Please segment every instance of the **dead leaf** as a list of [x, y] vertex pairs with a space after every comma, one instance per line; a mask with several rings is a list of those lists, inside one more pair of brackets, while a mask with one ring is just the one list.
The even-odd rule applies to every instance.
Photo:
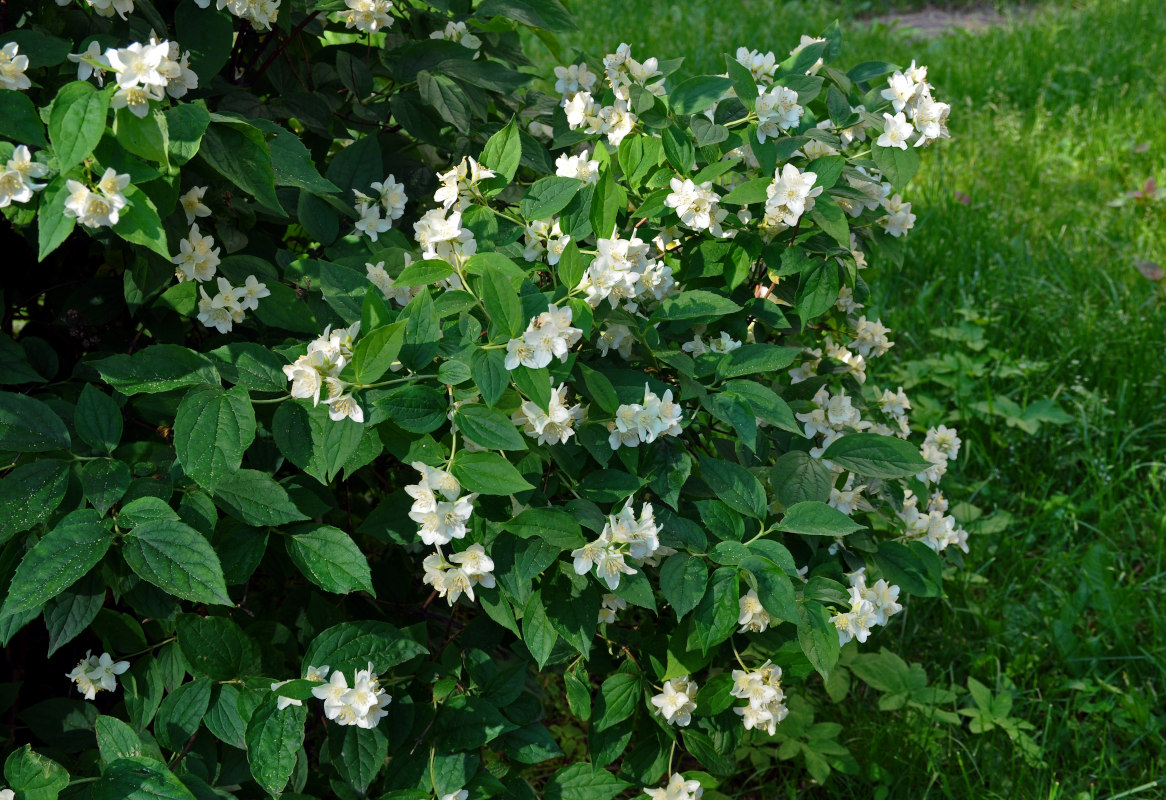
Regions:
[[1140, 273], [1149, 280], [1157, 282], [1161, 281], [1166, 277], [1166, 273], [1160, 265], [1152, 261], [1146, 260], [1140, 260], [1135, 262], [1135, 266]]

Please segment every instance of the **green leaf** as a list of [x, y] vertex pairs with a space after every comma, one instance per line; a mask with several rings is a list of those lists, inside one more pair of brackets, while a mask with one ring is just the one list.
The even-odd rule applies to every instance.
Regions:
[[7, 616], [18, 614], [40, 606], [66, 589], [83, 576], [102, 559], [113, 541], [113, 534], [102, 525], [96, 510], [82, 509], [66, 516], [25, 554], [13, 577], [0, 615]]
[[551, 508], [528, 508], [505, 524], [505, 529], [524, 539], [536, 537], [560, 549], [572, 549], [582, 546], [584, 542], [582, 531], [578, 523], [572, 515], [564, 511]]
[[840, 646], [837, 628], [830, 622], [831, 612], [817, 601], [807, 601], [799, 607], [801, 622], [798, 628], [798, 638], [801, 649], [814, 668], [826, 680], [837, 663], [840, 651]]
[[459, 131], [468, 133], [471, 123], [470, 100], [467, 96], [465, 90], [460, 84], [443, 74], [434, 74], [427, 70], [422, 70], [417, 73], [418, 90], [423, 101], [443, 119]]
[[682, 292], [665, 299], [652, 317], [653, 320], [685, 320], [703, 318], [720, 318], [741, 310], [739, 305], [723, 296], [706, 290], [691, 290]]
[[118, 221], [112, 228], [115, 233], [127, 242], [144, 246], [166, 259], [170, 258], [165, 231], [162, 226], [158, 211], [150, 197], [136, 187], [130, 185], [125, 188], [124, 193], [128, 204], [120, 213]]
[[507, 459], [495, 453], [483, 452], [471, 453], [462, 451], [458, 454], [451, 469], [452, 473], [467, 491], [489, 495], [508, 495], [534, 488]]
[[196, 733], [209, 706], [212, 688], [211, 679], [200, 678], [180, 685], [168, 694], [160, 705], [153, 727], [159, 744], [163, 749], [175, 751], [181, 750]]
[[212, 121], [203, 137], [199, 155], [208, 165], [271, 211], [282, 217], [284, 213], [275, 192], [274, 174], [269, 148], [261, 132], [255, 127], [240, 120], [212, 114]]
[[894, 186], [896, 190], [902, 190], [918, 172], [920, 165], [920, 156], [918, 148], [910, 147], [904, 150], [896, 147], [881, 147], [876, 144], [872, 148], [875, 163], [883, 174], [884, 178]]
[[733, 462], [708, 458], [701, 456], [700, 460], [702, 476], [713, 490], [718, 498], [737, 511], [757, 519], [765, 519], [767, 505], [765, 491], [759, 480], [748, 470]]
[[107, 766], [92, 791], [94, 800], [196, 800], [194, 795], [162, 762], [146, 757], [119, 758]]
[[129, 466], [124, 462], [112, 459], [99, 459], [85, 464], [81, 471], [81, 483], [85, 496], [93, 506], [102, 516], [126, 494], [131, 482], [131, 474]]
[[121, 758], [143, 757], [144, 751], [141, 739], [131, 726], [113, 716], [99, 715], [95, 722], [95, 732], [102, 762], [107, 765]]
[[23, 92], [3, 89], [0, 93], [0, 135], [9, 139], [17, 144], [24, 144], [36, 147], [48, 147], [48, 142], [45, 137], [45, 128], [39, 117], [32, 101]]
[[208, 730], [221, 741], [231, 746], [242, 750], [246, 749], [245, 735], [247, 722], [254, 715], [254, 711], [268, 694], [267, 690], [241, 689], [232, 684], [219, 684], [216, 688], [208, 711], [204, 718], [204, 723]]
[[669, 96], [669, 103], [676, 114], [686, 115], [702, 112], [726, 96], [728, 92], [733, 86], [733, 81], [728, 77], [709, 75], [702, 75], [687, 79], [674, 88]]
[[625, 672], [617, 672], [603, 682], [593, 716], [593, 728], [600, 731], [607, 729], [630, 717], [635, 711], [641, 700], [642, 685], [639, 676]]
[[173, 428], [176, 456], [186, 474], [197, 481], [200, 485], [212, 491], [221, 480], [239, 469], [243, 455], [254, 439], [256, 430], [254, 411], [246, 387], [236, 386], [229, 390], [214, 386], [192, 388], [183, 398], [178, 407]]
[[6, 542], [14, 534], [31, 528], [49, 517], [63, 501], [68, 486], [69, 464], [64, 461], [47, 459], [20, 465], [5, 475], [0, 484], [0, 543]]
[[491, 339], [500, 339], [520, 336], [527, 326], [528, 320], [523, 316], [521, 302], [517, 293], [510, 281], [502, 272], [489, 266], [482, 274], [480, 286], [480, 296], [491, 324]]
[[292, 502], [285, 489], [266, 473], [248, 469], [241, 469], [220, 482], [216, 488], [214, 497], [216, 504], [232, 516], [249, 525], [260, 526], [275, 526], [308, 519]]
[[74, 414], [73, 423], [78, 436], [97, 451], [112, 452], [120, 442], [123, 430], [123, 422], [120, 408], [114, 400], [91, 384], [85, 384], [81, 392]]
[[838, 438], [823, 453], [822, 458], [848, 470], [870, 477], [888, 479], [909, 477], [930, 468], [931, 464], [921, 456], [915, 445], [895, 437], [869, 433], [855, 433]]
[[907, 544], [890, 541], [879, 542], [878, 552], [874, 555], [874, 561], [889, 582], [899, 585], [905, 593], [917, 596], [927, 596], [936, 597], [942, 595], [942, 560], [923, 542], [918, 541]]
[[428, 259], [415, 262], [405, 267], [392, 283], [397, 286], [426, 286], [434, 284], [451, 276], [454, 272], [452, 267], [445, 261], [438, 259]]
[[290, 706], [281, 710], [277, 709], [278, 696], [271, 694], [256, 709], [247, 726], [245, 738], [247, 747], [247, 758], [252, 775], [261, 788], [273, 795], [280, 795], [290, 779], [296, 763], [297, 756], [303, 745], [307, 712], [307, 706]]
[[631, 496], [641, 488], [642, 482], [640, 478], [624, 471], [612, 469], [591, 471], [579, 484], [578, 491], [584, 497], [590, 500], [601, 503], [615, 503]]
[[117, 142], [123, 149], [148, 161], [157, 163], [164, 169], [168, 167], [168, 155], [169, 133], [166, 118], [161, 109], [155, 107], [144, 117], [139, 117], [130, 111], [128, 107], [123, 107], [115, 112], [114, 130]]
[[509, 417], [502, 413], [479, 404], [461, 404], [455, 415], [454, 422], [465, 436], [476, 444], [490, 450], [527, 450], [525, 440]]
[[558, 277], [563, 285], [570, 288], [576, 287], [581, 281], [586, 267], [576, 242], [572, 239], [562, 253], [557, 268]]
[[818, 536], [843, 537], [856, 531], [864, 529], [864, 526], [854, 521], [848, 516], [823, 502], [815, 501], [803, 501], [788, 508], [784, 517], [776, 526], [777, 530], [805, 535]]
[[673, 608], [679, 620], [698, 605], [704, 596], [708, 581], [708, 568], [704, 560], [681, 552], [670, 556], [665, 560], [660, 571], [660, 589], [665, 599]]
[[548, 661], [558, 639], [558, 634], [548, 618], [540, 590], [535, 590], [527, 600], [522, 621], [522, 640], [534, 658], [540, 670], [544, 668]]
[[601, 604], [600, 593], [594, 582], [588, 581], [581, 592], [577, 590], [560, 574], [553, 580], [544, 583], [547, 616], [558, 635], [586, 658], [589, 654], [598, 625], [598, 615]]
[[257, 392], [286, 392], [288, 385], [288, 380], [282, 368], [287, 362], [268, 348], [252, 342], [233, 342], [210, 352], [214, 357], [233, 367], [233, 371], [220, 365], [219, 369], [228, 381]]
[[727, 73], [733, 84], [737, 97], [750, 112], [754, 110], [758, 93], [758, 88], [755, 80], [750, 70], [739, 62], [730, 54], [726, 53], [724, 56], [727, 68]]
[[76, 227], [76, 218], [65, 214], [65, 204], [70, 196], [67, 186], [67, 179], [62, 173], [51, 180], [42, 193], [37, 213], [38, 227], [38, 261], [42, 261], [68, 238]]
[[746, 344], [725, 355], [717, 366], [717, 377], [722, 380], [742, 376], [752, 376], [765, 377], [774, 372], [788, 367], [800, 353], [800, 349], [764, 344]]
[[71, 442], [69, 434], [62, 420], [48, 405], [29, 396], [5, 392], [0, 394], [0, 450], [19, 452], [43, 452], [69, 449]]
[[562, 756], [563, 752], [542, 722], [535, 722], [505, 734], [501, 738], [503, 752], [510, 758], [522, 764], [538, 764]]
[[770, 471], [770, 484], [779, 502], [788, 507], [807, 501], [825, 502], [829, 500], [830, 490], [834, 481], [834, 474], [819, 461], [803, 451], [791, 451], [778, 458]]
[[731, 636], [738, 626], [740, 589], [738, 572], [736, 567], [719, 567], [713, 574], [708, 590], [696, 606], [693, 616], [687, 647], [692, 650], [698, 649], [706, 653], [713, 647]]
[[429, 289], [422, 289], [401, 312], [401, 318], [406, 320], [404, 343], [399, 358], [405, 366], [417, 371], [429, 366], [438, 352], [442, 332], [432, 296]]
[[92, 571], [71, 587], [46, 603], [44, 609], [45, 624], [49, 634], [48, 656], [51, 655], [89, 627], [101, 609], [105, 600], [106, 586], [98, 571]]
[[389, 744], [388, 737], [377, 728], [365, 729], [351, 726], [330, 726], [329, 735], [329, 744], [333, 754], [332, 763], [342, 779], [355, 789], [360, 796], [365, 796], [368, 789], [386, 762]]
[[303, 403], [283, 403], [272, 418], [271, 427], [275, 442], [287, 459], [323, 484], [328, 484], [337, 476], [357, 451], [367, 431], [371, 428], [347, 419], [338, 421], [331, 420], [324, 404], [310, 407]]
[[841, 283], [838, 266], [834, 259], [817, 261], [800, 275], [800, 281], [795, 299], [795, 306], [804, 324], [826, 312], [837, 302]]
[[20, 800], [56, 800], [58, 795], [69, 783], [70, 777], [68, 772], [58, 763], [33, 751], [27, 744], [22, 748], [13, 751], [6, 760], [4, 766], [4, 775], [9, 789], [16, 792]]
[[376, 596], [371, 583], [371, 575], [367, 561], [360, 549], [348, 534], [334, 527], [313, 525], [309, 530], [286, 537], [284, 541], [289, 556], [304, 575], [314, 583], [327, 591], [344, 594], [360, 589]]
[[[199, 151], [202, 139], [210, 122], [210, 115], [200, 100], [195, 102], [178, 104], [166, 109], [164, 113], [168, 132], [168, 158], [172, 166], [180, 166], [191, 160]], [[221, 16], [216, 14], [207, 14], [201, 11], [197, 13], [204, 18]], [[187, 46], [187, 41], [183, 39], [183, 45]], [[190, 5], [184, 4], [179, 9]]]
[[131, 395], [141, 393], [153, 394], [201, 384], [218, 385], [219, 376], [212, 363], [207, 357], [186, 348], [175, 345], [162, 344], [149, 346], [130, 355], [116, 355], [90, 362], [89, 365], [98, 371], [106, 383], [124, 394]]
[[577, 763], [559, 769], [543, 787], [543, 797], [547, 800], [610, 800], [632, 785], [617, 778], [612, 773], [588, 763]]
[[471, 359], [471, 375], [482, 394], [483, 401], [490, 406], [494, 406], [502, 397], [509, 385], [510, 379], [509, 373], [505, 367], [505, 354], [500, 349], [490, 350], [476, 349]]
[[448, 408], [446, 396], [430, 386], [422, 385], [413, 385], [395, 389], [387, 395], [375, 401], [377, 408], [383, 410], [391, 421], [404, 430], [414, 433], [429, 433], [443, 426], [447, 420], [446, 415]]
[[485, 0], [477, 9], [475, 16], [484, 19], [500, 16], [512, 19], [534, 28], [557, 32], [576, 30], [577, 26], [568, 10], [557, 0], [489, 0]]
[[339, 192], [339, 188], [330, 181], [325, 179], [319, 174], [310, 152], [297, 135], [273, 123], [265, 121], [256, 121], [266, 133], [272, 136], [268, 143], [272, 161], [275, 185], [295, 187], [316, 194], [330, 194]]
[[522, 154], [521, 139], [515, 117], [512, 116], [508, 124], [492, 136], [487, 142], [480, 158], [480, 162], [497, 173], [496, 177], [485, 181], [488, 194], [495, 195], [503, 189], [512, 181], [520, 163]]
[[799, 624], [800, 620], [796, 594], [791, 580], [778, 565], [766, 558], [755, 556], [748, 556], [738, 566], [752, 573], [757, 583], [757, 596], [765, 610], [776, 619]]
[[850, 238], [850, 231], [847, 217], [835, 200], [831, 196], [823, 194], [819, 196], [810, 214], [811, 219], [827, 234], [844, 248], [849, 248]]
[[215, 681], [231, 681], [257, 672], [260, 666], [260, 652], [256, 642], [228, 617], [216, 616], [203, 617], [193, 614], [178, 615], [176, 630], [179, 646], [190, 667], [192, 674], [206, 676]]
[[349, 674], [358, 669], [366, 669], [369, 661], [373, 663], [373, 672], [378, 674], [386, 672], [406, 661], [427, 654], [426, 648], [388, 623], [376, 621], [343, 622], [322, 632], [313, 639], [303, 659], [303, 668], [328, 664], [334, 671], [339, 670]]
[[122, 553], [128, 565], [142, 578], [176, 597], [199, 603], [231, 605], [218, 556], [206, 538], [196, 530], [183, 522], [170, 520], [158, 520], [137, 525], [124, 539]]
[[535, 181], [520, 202], [519, 210], [522, 217], [528, 221], [532, 221], [549, 218], [563, 210], [581, 189], [584, 183], [576, 178], [549, 176]]
[[58, 163], [58, 171], [63, 174], [90, 155], [101, 139], [106, 127], [109, 93], [100, 91], [87, 81], [75, 81], [65, 85], [59, 90], [53, 103], [48, 125], [49, 135]]
[[361, 337], [353, 350], [352, 369], [357, 382], [365, 384], [374, 383], [384, 375], [398, 356], [404, 342], [405, 322], [397, 322], [376, 329]]
[[769, 188], [775, 182], [770, 178], [758, 178], [741, 183], [720, 199], [722, 204], [738, 205], [745, 205], [767, 201]]

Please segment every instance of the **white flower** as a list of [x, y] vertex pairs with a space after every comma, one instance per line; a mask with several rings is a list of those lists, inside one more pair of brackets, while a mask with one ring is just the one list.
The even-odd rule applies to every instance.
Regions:
[[760, 632], [765, 631], [772, 619], [762, 606], [755, 590], [750, 589], [747, 594], [739, 599], [739, 606], [740, 612], [738, 622], [741, 627], [738, 632], [743, 633], [747, 631], [754, 632]]
[[458, 43], [467, 48], [475, 50], [479, 49], [481, 45], [481, 40], [469, 31], [464, 21], [455, 22], [451, 21], [446, 24], [444, 29], [440, 31], [435, 31], [430, 34], [430, 39], [443, 39]]
[[19, 90], [24, 90], [31, 87], [31, 81], [25, 74], [29, 64], [27, 56], [18, 54], [18, 43], [10, 42], [0, 48], [0, 89]]
[[885, 125], [883, 134], [879, 138], [876, 143], [879, 147], [894, 147], [905, 150], [909, 147], [907, 141], [913, 132], [913, 127], [906, 119], [902, 112], [892, 115], [884, 112], [883, 116]]
[[891, 331], [882, 324], [880, 320], [868, 321], [864, 315], [856, 323], [855, 339], [850, 343], [850, 347], [854, 348], [864, 357], [884, 355], [894, 343], [890, 341], [887, 335]]
[[705, 182], [697, 186], [689, 179], [672, 178], [670, 182], [671, 192], [664, 201], [667, 206], [675, 209], [683, 224], [692, 229], [698, 231], [707, 229], [711, 235], [720, 238], [725, 236], [719, 224], [729, 213], [716, 205], [720, 197], [710, 190], [711, 182]]
[[245, 284], [236, 290], [238, 299], [240, 306], [243, 310], [256, 310], [258, 307], [258, 300], [270, 296], [270, 292], [264, 283], [258, 281], [254, 275], [249, 275], [246, 279]]
[[577, 155], [569, 156], [565, 154], [560, 155], [555, 162], [557, 176], [564, 177], [576, 178], [588, 184], [594, 184], [599, 180], [600, 163], [590, 159], [590, 153], [584, 152]]
[[750, 71], [755, 81], [761, 83], [772, 83], [777, 66], [775, 54], [771, 51], [763, 54], [759, 51], [749, 49], [745, 47], [738, 47], [735, 57], [737, 62]]
[[169, 54], [169, 42], [145, 44], [134, 42], [127, 47], [107, 49], [105, 56], [116, 75], [116, 82], [122, 89], [142, 85], [156, 86], [164, 89], [169, 80], [159, 71]]
[[403, 215], [408, 198], [404, 191], [404, 185], [397, 182], [394, 175], [390, 174], [381, 182], [373, 182], [370, 188], [378, 193], [381, 204], [385, 211], [386, 219], [397, 220]]
[[804, 112], [804, 108], [797, 103], [798, 97], [796, 92], [784, 86], [774, 86], [769, 92], [763, 87], [758, 87], [758, 97], [756, 101], [755, 109], [758, 119], [757, 136], [760, 143], [764, 144], [767, 138], [775, 138], [784, 130], [797, 126]]
[[685, 780], [681, 774], [672, 774], [667, 785], [663, 787], [643, 790], [651, 800], [700, 800], [703, 794], [703, 788], [698, 780]]
[[111, 98], [110, 106], [115, 109], [126, 108], [138, 118], [143, 118], [149, 113], [151, 100], [156, 101], [163, 99], [163, 91], [161, 87], [150, 85], [133, 85], [120, 88]]
[[392, 218], [381, 218], [382, 207], [379, 203], [375, 204], [371, 203], [371, 199], [359, 192], [355, 192], [357, 199], [355, 209], [359, 217], [355, 225], [355, 232], [365, 234], [371, 241], [376, 242], [379, 235], [392, 228]]
[[389, 0], [346, 0], [346, 4], [349, 10], [342, 13], [346, 27], [350, 29], [354, 27], [363, 32], [374, 33], [393, 24], [394, 18], [387, 13], [393, 8], [393, 3]]
[[[384, 262], [380, 261], [375, 264], [366, 263], [366, 271], [368, 280], [382, 292], [386, 298], [391, 300], [403, 307], [407, 305], [420, 291], [424, 287], [418, 286], [398, 286], [384, 268]], [[410, 265], [412, 258], [406, 254], [405, 259], [405, 266]]]
[[695, 698], [697, 691], [695, 686], [685, 675], [665, 682], [661, 693], [652, 697], [651, 702], [668, 723], [686, 727], [691, 721], [691, 714], [696, 708]]
[[92, 655], [90, 651], [66, 677], [75, 682], [78, 690], [89, 700], [93, 700], [99, 691], [115, 691], [117, 687], [116, 676], [124, 673], [131, 666], [128, 661], [114, 661], [108, 653], [104, 653], [99, 657]]
[[105, 72], [111, 69], [108, 59], [104, 56], [100, 43], [96, 40], [92, 40], [86, 50], [80, 53], [67, 55], [68, 60], [78, 65], [77, 80], [87, 80], [92, 76], [96, 77], [99, 85], [103, 85]]
[[196, 218], [203, 218], [211, 215], [211, 209], [202, 202], [208, 187], [204, 186], [195, 186], [179, 197], [179, 201], [187, 218], [187, 224], [193, 224]]
[[524, 401], [518, 410], [512, 416], [512, 421], [523, 429], [526, 435], [537, 439], [539, 444], [565, 444], [575, 432], [575, 425], [581, 422], [586, 416], [586, 410], [580, 403], [573, 406], [567, 406], [567, 386], [561, 383], [558, 388], [553, 390], [548, 407], [545, 411], [537, 404], [531, 401]]
[[186, 280], [207, 281], [214, 277], [216, 269], [220, 262], [219, 255], [220, 249], [216, 247], [214, 237], [202, 235], [196, 223], [191, 227], [188, 237], [179, 241], [179, 254], [173, 257], [172, 261], [177, 267], [177, 274], [180, 282]]
[[364, 417], [363, 410], [352, 393], [344, 391], [348, 387], [335, 377], [329, 377], [324, 380], [330, 394], [324, 402], [329, 408], [329, 416], [332, 421], [338, 422], [350, 417], [355, 423], [364, 423]]
[[448, 793], [442, 796], [439, 800], [467, 800], [469, 794], [467, 789], [462, 789], [455, 792]]
[[[302, 706], [302, 701], [297, 699], [283, 696], [277, 696], [277, 712], [291, 706]], [[270, 690], [274, 692], [283, 686], [291, 682], [292, 679], [281, 681], [270, 684]]]

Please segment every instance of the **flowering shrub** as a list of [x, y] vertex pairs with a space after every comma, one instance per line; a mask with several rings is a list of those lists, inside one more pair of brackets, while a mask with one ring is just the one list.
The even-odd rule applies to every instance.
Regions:
[[[626, 43], [601, 61], [558, 67], [552, 95], [529, 89], [516, 29], [559, 30], [570, 21], [555, 1], [421, 5], [381, 0], [312, 3], [88, 1], [72, 6], [39, 5], [16, 19], [0, 61], [4, 234], [14, 260], [5, 279], [7, 392], [0, 395], [0, 444], [10, 465], [1, 485], [0, 639], [28, 652], [17, 709], [53, 759], [26, 746], [9, 756], [4, 775], [16, 791], [52, 798], [79, 775], [78, 792], [103, 797], [309, 796], [610, 798], [628, 788], [655, 797], [698, 797], [744, 759], [802, 758], [815, 779], [855, 764], [833, 733], [811, 724], [816, 683], [914, 597], [940, 594], [944, 550], [967, 545], [937, 486], [960, 443], [954, 430], [913, 428], [907, 395], [880, 383], [871, 364], [894, 345], [884, 325], [863, 315], [867, 257], [894, 265], [916, 216], [901, 196], [925, 146], [946, 135], [946, 113], [920, 68], [869, 62], [841, 72], [838, 26], [778, 58], [744, 49], [726, 59], [727, 74], [675, 79], [679, 61], [637, 60]], [[566, 758], [547, 721], [586, 730], [586, 751]], [[45, 646], [75, 668], [35, 668]]]

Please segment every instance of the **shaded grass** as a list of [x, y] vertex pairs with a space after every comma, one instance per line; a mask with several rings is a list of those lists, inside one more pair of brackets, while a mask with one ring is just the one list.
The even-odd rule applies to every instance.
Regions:
[[[923, 662], [934, 684], [964, 686], [969, 676], [1014, 696], [1013, 716], [1033, 724], [1040, 762], [1027, 761], [1002, 730], [978, 735], [903, 712], [879, 712], [876, 693], [856, 685], [843, 703], [820, 712], [847, 725], [843, 737], [863, 768], [858, 776], [835, 776], [816, 796], [1066, 798], [1158, 797], [1165, 789], [1146, 785], [1166, 777], [1164, 624], [1166, 581], [1166, 381], [1162, 367], [1166, 310], [1163, 293], [1133, 269], [1136, 259], [1166, 260], [1166, 204], [1107, 205], [1151, 176], [1166, 182], [1166, 81], [1159, 67], [1166, 55], [1166, 17], [1158, 0], [1111, 0], [1047, 6], [986, 34], [955, 33], [924, 42], [903, 30], [849, 21], [857, 12], [882, 13], [887, 7], [798, 2], [721, 4], [699, 0], [667, 8], [645, 0], [620, 0], [577, 7], [582, 30], [568, 43], [594, 58], [629, 40], [637, 57], [685, 55], [685, 73], [723, 72], [722, 54], [742, 45], [786, 53], [802, 32], [817, 33], [835, 16], [844, 19], [846, 66], [869, 58], [926, 63], [939, 96], [952, 103], [952, 139], [932, 151], [909, 197], [920, 215], [903, 270], [876, 276], [872, 304], [898, 333], [894, 359], [923, 359], [962, 348], [939, 330], [970, 318], [982, 331], [988, 357], [949, 394], [931, 392], [960, 427], [965, 445], [951, 498], [1010, 512], [1014, 521], [1002, 531], [975, 536], [965, 570], [951, 569], [943, 601], [916, 601], [880, 640], [908, 660]], [[973, 414], [973, 404], [1007, 394], [1020, 403], [1055, 397], [1073, 421], [1028, 434]], [[770, 775], [762, 796], [792, 796], [808, 788], [806, 776], [784, 764]]]

